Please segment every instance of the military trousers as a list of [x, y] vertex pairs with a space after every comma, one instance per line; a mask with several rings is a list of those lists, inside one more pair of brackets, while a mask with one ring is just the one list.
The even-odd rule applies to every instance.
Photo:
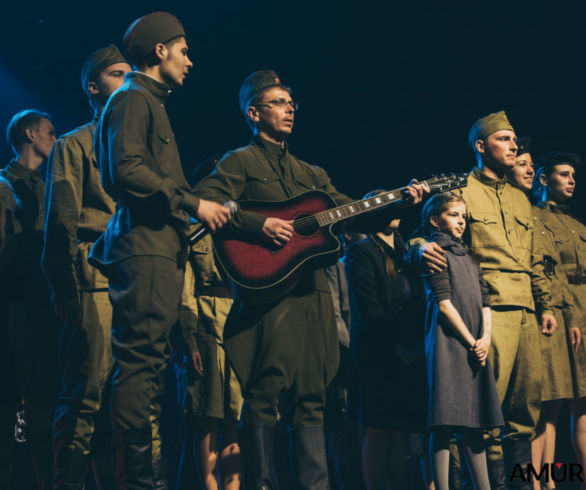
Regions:
[[494, 371], [498, 395], [501, 402], [505, 423], [503, 438], [510, 438], [514, 440], [529, 440], [533, 438], [540, 414], [542, 369], [541, 362], [541, 331], [534, 312], [523, 308], [497, 308], [492, 309], [492, 341], [489, 355]]
[[178, 318], [184, 278], [184, 269], [174, 261], [160, 256], [135, 256], [115, 264], [109, 272], [109, 295], [113, 308], [112, 335], [112, 350], [116, 365], [113, 378], [112, 413], [115, 436], [124, 443], [125, 432], [150, 426], [152, 431], [152, 460], [161, 459], [161, 441], [159, 429], [159, 419], [161, 411], [161, 399], [164, 388], [164, 371], [171, 353], [170, 342], [170, 333]]
[[326, 387], [337, 371], [339, 360], [339, 350], [335, 320], [332, 311], [332, 303], [329, 291], [314, 290], [306, 294], [303, 288], [308, 284], [302, 284], [276, 304], [256, 306], [236, 301], [229, 315], [224, 332], [224, 341], [227, 356], [241, 384], [245, 400], [241, 420], [244, 425], [274, 425], [283, 414], [293, 427], [323, 425], [326, 396]]
[[[104, 389], [111, 372], [113, 364], [111, 342], [112, 309], [106, 289], [97, 291], [80, 291], [81, 316], [80, 323], [67, 323], [63, 325], [59, 340], [59, 364], [61, 385], [53, 422], [53, 431], [54, 445], [57, 451], [64, 448], [89, 455], [96, 422], [96, 415], [102, 406]], [[106, 426], [97, 428], [102, 433], [111, 434], [111, 428], [107, 426], [108, 417], [100, 417]], [[109, 413], [109, 405], [102, 408]]]

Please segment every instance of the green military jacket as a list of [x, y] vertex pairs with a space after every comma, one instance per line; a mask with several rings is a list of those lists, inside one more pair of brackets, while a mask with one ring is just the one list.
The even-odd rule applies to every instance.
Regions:
[[9, 268], [14, 276], [13, 288], [16, 296], [21, 298], [26, 304], [32, 304], [42, 298], [47, 301], [49, 295], [40, 265], [40, 259], [42, 250], [44, 222], [44, 202], [45, 184], [42, 178], [41, 169], [31, 170], [17, 162], [13, 160], [4, 169], [0, 170], [0, 176], [9, 182], [15, 197], [18, 201], [18, 205], [11, 210], [7, 225], [12, 228], [9, 232], [14, 236], [16, 248], [16, 256]]
[[50, 285], [54, 300], [60, 301], [77, 299], [81, 290], [88, 291], [107, 288], [108, 284], [107, 280], [96, 268], [89, 266], [87, 260], [91, 246], [106, 229], [107, 225], [115, 210], [115, 203], [102, 187], [100, 173], [93, 149], [93, 141], [97, 123], [97, 119], [64, 135], [55, 143], [49, 156], [47, 174], [45, 241], [42, 262], [44, 271]]
[[532, 206], [535, 231], [541, 244], [540, 246], [544, 256], [544, 272], [546, 277], [549, 281], [549, 289], [551, 292], [551, 302], [552, 306], [561, 309], [565, 323], [569, 328], [573, 326], [573, 313], [574, 307], [565, 270], [563, 269], [562, 262], [560, 255], [560, 250], [556, 242], [557, 238], [553, 226], [549, 222], [552, 218], [550, 211], [538, 206]]
[[561, 274], [567, 281], [567, 286], [563, 291], [567, 302], [571, 304], [574, 318], [572, 326], [578, 326], [584, 333], [586, 329], [586, 226], [570, 214], [567, 206], [539, 202], [535, 210], [537, 216], [553, 242], [557, 251], [556, 259], [556, 274], [559, 270]]
[[[255, 135], [249, 146], [237, 149], [226, 154], [218, 164], [214, 173], [204, 179], [194, 187], [194, 193], [200, 197], [222, 203], [228, 200], [250, 200], [279, 201], [288, 199], [304, 192], [317, 189], [329, 194], [338, 205], [353, 202], [351, 198], [338, 191], [332, 184], [328, 175], [322, 168], [310, 165], [290, 154], [287, 142], [282, 146], [264, 139], [259, 135]], [[266, 217], [256, 213], [238, 211], [223, 232], [246, 239], [247, 237], [256, 238], [262, 236], [262, 229]], [[385, 228], [396, 213], [391, 205], [378, 211], [361, 215], [346, 224], [347, 228], [366, 233], [379, 231]], [[320, 271], [317, 277], [317, 285], [319, 290], [330, 291], [324, 272]]]
[[[551, 313], [552, 304], [548, 281], [543, 271], [543, 254], [538, 251], [540, 246], [535, 234], [530, 202], [524, 193], [507, 182], [503, 179], [490, 179], [476, 168], [470, 173], [467, 186], [459, 191], [467, 206], [467, 230], [464, 238], [471, 250], [479, 259], [489, 290], [492, 307], [522, 307], [540, 313]], [[409, 260], [413, 262], [416, 258], [420, 246], [424, 241], [421, 237], [410, 241], [408, 253]]]
[[198, 343], [204, 342], [222, 344], [225, 320], [232, 305], [231, 290], [229, 284], [217, 268], [213, 255], [211, 236], [207, 235], [196, 243], [191, 246], [187, 260], [182, 298], [180, 324], [181, 332], [184, 348], [191, 352], [199, 351]]
[[184, 175], [176, 142], [165, 108], [166, 100], [171, 91], [168, 86], [140, 72], [126, 73], [124, 85], [112, 95], [102, 113], [96, 133], [95, 149], [100, 167], [103, 187], [117, 204], [117, 209], [105, 232], [95, 244], [90, 255], [90, 263], [98, 267], [115, 263], [134, 256], [156, 255], [182, 262], [185, 256], [185, 246], [189, 223], [189, 215], [196, 216], [199, 200], [191, 192]]

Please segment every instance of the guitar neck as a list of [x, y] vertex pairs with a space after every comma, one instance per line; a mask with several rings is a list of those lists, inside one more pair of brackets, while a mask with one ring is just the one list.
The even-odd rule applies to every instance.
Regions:
[[320, 227], [326, 226], [382, 207], [400, 200], [403, 198], [401, 188], [396, 190], [382, 193], [367, 199], [355, 201], [314, 215]]
[[[392, 191], [386, 191], [372, 197], [362, 200], [354, 201], [350, 203], [315, 214], [314, 217], [321, 228], [338, 222], [345, 220], [363, 213], [372, 211], [395, 202], [400, 201], [403, 197], [402, 191], [403, 187]], [[429, 189], [431, 193], [444, 192], [454, 189], [463, 187], [467, 185], [467, 174], [461, 174], [459, 175], [451, 174], [447, 176], [442, 174], [419, 183]]]

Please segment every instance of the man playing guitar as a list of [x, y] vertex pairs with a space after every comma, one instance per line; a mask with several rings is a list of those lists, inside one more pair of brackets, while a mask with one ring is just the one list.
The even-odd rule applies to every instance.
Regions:
[[[268, 304], [254, 304], [244, 299], [236, 299], [226, 322], [224, 338], [226, 352], [242, 386], [245, 402], [241, 417], [242, 429], [240, 440], [243, 454], [245, 488], [275, 488], [271, 475], [273, 429], [286, 404], [293, 454], [294, 473], [300, 488], [329, 488], [323, 429], [325, 389], [337, 371], [339, 357], [336, 325], [327, 279], [323, 269], [317, 269], [308, 274], [292, 289], [283, 296]], [[274, 70], [261, 70], [250, 75], [242, 84], [239, 95], [240, 107], [253, 133], [250, 145], [228, 152], [219, 163], [214, 173], [198, 183], [193, 192], [200, 197], [222, 203], [228, 200], [282, 201], [313, 189], [326, 192], [339, 205], [354, 201], [334, 188], [325, 170], [308, 164], [291, 155], [286, 139], [292, 132], [297, 104], [291, 99], [291, 90], [283, 84]], [[265, 241], [276, 250], [287, 245], [294, 233], [293, 221], [266, 216], [250, 211], [238, 210], [222, 232], [222, 236], [247, 241]], [[392, 217], [401, 212], [396, 206], [385, 206], [381, 210], [363, 214], [345, 223], [347, 228], [367, 233], [384, 229]], [[412, 205], [422, 201], [423, 186], [411, 185], [403, 189], [403, 202]]]

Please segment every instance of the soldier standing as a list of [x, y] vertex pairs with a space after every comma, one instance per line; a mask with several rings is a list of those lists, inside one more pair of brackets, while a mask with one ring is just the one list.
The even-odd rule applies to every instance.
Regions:
[[[45, 245], [43, 255], [43, 268], [51, 289], [53, 302], [57, 315], [63, 323], [59, 343], [59, 361], [61, 382], [53, 426], [54, 450], [54, 488], [81, 489], [85, 485], [87, 468], [91, 453], [96, 483], [100, 489], [112, 488], [113, 482], [110, 443], [109, 404], [105, 403], [98, 418], [103, 398], [103, 392], [113, 365], [110, 337], [112, 313], [107, 293], [108, 283], [104, 275], [88, 264], [87, 259], [92, 245], [105, 230], [108, 222], [115, 210], [115, 203], [102, 187], [100, 174], [93, 148], [94, 135], [99, 117], [110, 95], [122, 85], [125, 74], [131, 70], [130, 65], [114, 45], [96, 50], [86, 59], [81, 70], [81, 83], [93, 112], [92, 121], [62, 136], [53, 147], [48, 163], [46, 203]], [[96, 418], [103, 423], [96, 428]]]

